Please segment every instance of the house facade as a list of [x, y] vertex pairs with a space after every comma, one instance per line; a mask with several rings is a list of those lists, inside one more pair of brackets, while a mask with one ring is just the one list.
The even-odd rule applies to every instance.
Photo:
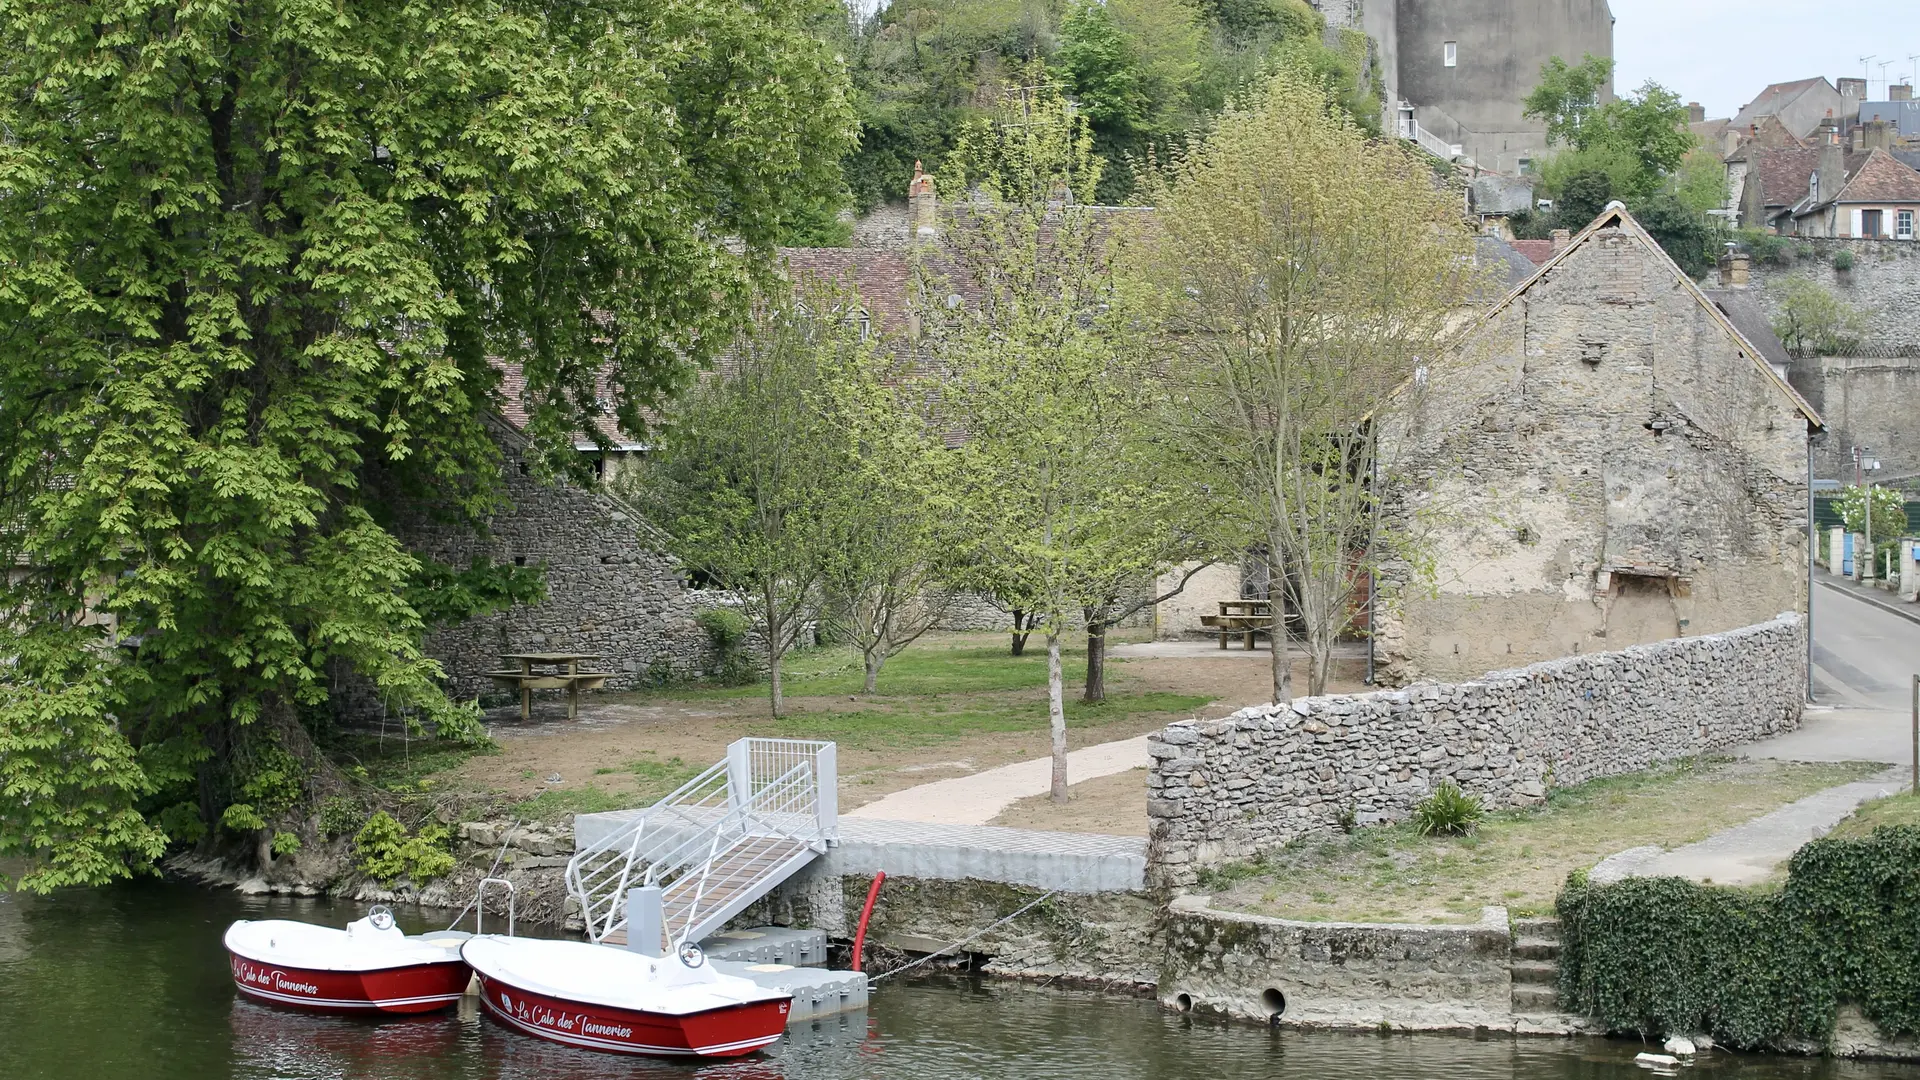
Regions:
[[1554, 658], [1753, 624], [1806, 606], [1809, 439], [1820, 417], [1767, 362], [1765, 357], [1617, 203], [1490, 311], [1432, 367], [1416, 406], [1401, 411], [1382, 433], [1404, 475], [1388, 498], [1432, 564], [1431, 576], [1403, 563], [1383, 571], [1375, 667], [1389, 683], [1466, 677]]
[[1810, 178], [1810, 197], [1783, 219], [1776, 219], [1780, 231], [1797, 236], [1912, 241], [1916, 235], [1916, 222], [1920, 217], [1920, 172], [1878, 147], [1864, 153], [1844, 154], [1838, 146], [1822, 147], [1820, 163]]

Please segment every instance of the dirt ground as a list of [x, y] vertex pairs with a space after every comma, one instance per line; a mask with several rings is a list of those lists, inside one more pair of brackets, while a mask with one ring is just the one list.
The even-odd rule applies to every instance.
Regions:
[[1032, 796], [1014, 803], [992, 821], [992, 825], [1017, 828], [1127, 836], [1146, 836], [1147, 820], [1145, 810], [1147, 769], [1140, 768], [1069, 785], [1069, 800], [1064, 806], [1054, 803], [1049, 795]]
[[[806, 737], [806, 714], [843, 714], [872, 706], [861, 695], [788, 696], [789, 718], [776, 729], [764, 696], [725, 699], [610, 693], [583, 696], [578, 721], [566, 720], [564, 701], [555, 694], [536, 700], [532, 722], [521, 721], [517, 705], [489, 710], [485, 717], [500, 753], [472, 758], [437, 781], [437, 786], [493, 793], [521, 801], [546, 793], [577, 793], [579, 810], [649, 803], [684, 776], [723, 758], [725, 745], [747, 735]], [[903, 788], [1047, 755], [1048, 743], [1044, 689], [1033, 695], [1031, 726], [1019, 731], [997, 731], [895, 744], [840, 745], [841, 810], [851, 809]], [[1108, 689], [1202, 697], [1212, 702], [1196, 711], [1130, 713], [1123, 718], [1069, 731], [1072, 748], [1137, 736], [1190, 716], [1215, 717], [1270, 699], [1270, 672], [1264, 651], [1257, 655], [1114, 658], [1109, 661]], [[1024, 827], [1125, 834], [1145, 832], [1143, 777], [1133, 781], [1098, 781], [1075, 790], [1076, 802], [1021, 810]], [[1342, 663], [1334, 690], [1356, 689], [1360, 668]], [[968, 695], [945, 695], [936, 711], [943, 711], [953, 699]], [[1296, 666], [1296, 679], [1304, 680], [1304, 666]]]

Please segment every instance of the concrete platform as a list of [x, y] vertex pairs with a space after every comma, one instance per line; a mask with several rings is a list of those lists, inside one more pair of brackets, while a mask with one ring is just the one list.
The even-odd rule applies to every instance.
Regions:
[[751, 964], [775, 964], [793, 967], [823, 968], [827, 962], [828, 939], [825, 931], [771, 926], [760, 926], [738, 930], [722, 930], [701, 941], [700, 946], [710, 960]]
[[[1038, 831], [976, 825], [951, 825], [842, 817], [839, 842], [806, 868], [809, 874], [869, 876], [883, 870], [890, 875], [937, 880], [979, 880], [1080, 893], [1143, 890], [1146, 861], [1146, 838]], [[576, 851], [591, 845], [626, 823], [638, 810], [576, 815], [574, 827]]]
[[863, 1010], [867, 1007], [869, 991], [868, 976], [864, 973], [770, 963], [749, 963], [721, 960], [709, 960], [720, 973], [749, 979], [762, 987], [787, 991], [793, 994], [793, 1003], [788, 1016], [788, 1026], [841, 1013]]

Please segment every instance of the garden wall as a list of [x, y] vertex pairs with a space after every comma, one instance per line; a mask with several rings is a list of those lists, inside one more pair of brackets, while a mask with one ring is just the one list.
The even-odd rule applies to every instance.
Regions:
[[1224, 719], [1175, 723], [1150, 737], [1148, 882], [1175, 889], [1194, 884], [1200, 867], [1277, 848], [1308, 834], [1336, 829], [1348, 813], [1357, 825], [1402, 819], [1443, 780], [1450, 779], [1491, 807], [1526, 805], [1540, 801], [1548, 789], [1708, 752], [1797, 728], [1806, 691], [1803, 619], [1791, 612], [1764, 623], [1714, 635], [1676, 639], [1551, 661], [1455, 684], [1428, 684], [1361, 695], [1317, 697], [1244, 709]]

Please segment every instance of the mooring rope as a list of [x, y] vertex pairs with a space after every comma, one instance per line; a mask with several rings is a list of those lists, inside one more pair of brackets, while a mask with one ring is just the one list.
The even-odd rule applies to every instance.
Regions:
[[[504, 835], [501, 847], [483, 881], [493, 878], [501, 862], [521, 819], [516, 818]], [[474, 896], [449, 925], [448, 930], [453, 931], [480, 899], [480, 893], [477, 888]]]
[[902, 966], [870, 977], [870, 982], [876, 982], [926, 963], [982, 936], [1003, 925], [1062, 891], [1060, 887], [1047, 892], [1008, 915], [967, 937], [946, 946], [941, 949]]

